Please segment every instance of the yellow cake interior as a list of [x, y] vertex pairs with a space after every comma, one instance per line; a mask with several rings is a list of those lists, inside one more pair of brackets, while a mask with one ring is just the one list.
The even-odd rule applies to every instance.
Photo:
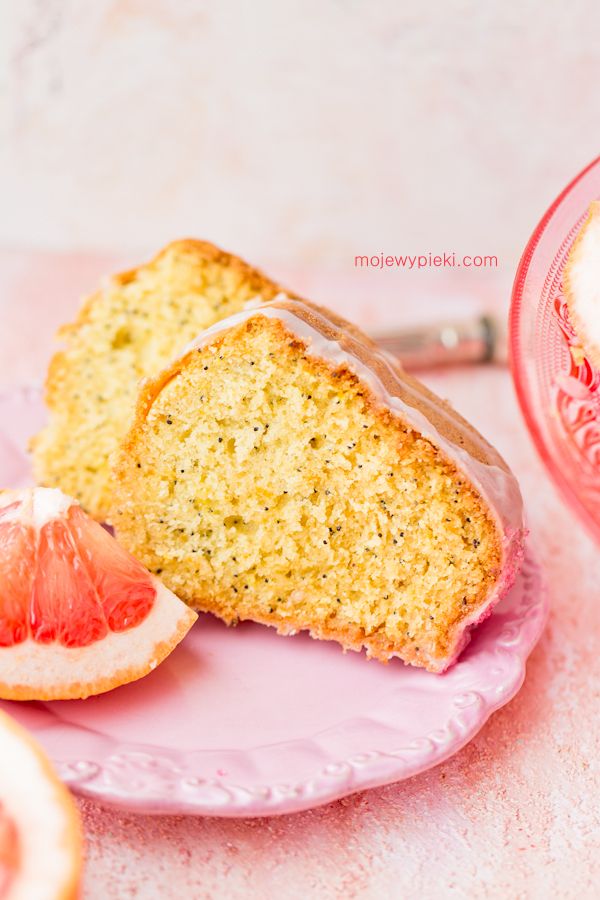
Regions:
[[122, 543], [192, 606], [215, 613], [229, 623], [246, 618], [274, 625], [284, 632], [307, 628], [317, 637], [337, 639], [347, 647], [367, 646], [369, 653], [383, 659], [392, 654], [435, 670], [447, 654], [457, 626], [484, 599], [498, 575], [500, 556], [497, 528], [480, 497], [428, 441], [375, 403], [367, 387], [345, 368], [336, 370], [306, 352], [306, 346], [278, 320], [257, 316], [225, 332], [207, 346], [190, 354], [164, 384], [150, 389], [118, 457], [112, 522]]
[[103, 520], [111, 503], [110, 458], [130, 424], [139, 378], [155, 374], [202, 329], [242, 308], [252, 298], [272, 299], [280, 288], [255, 270], [209, 244], [193, 241], [172, 243], [148, 265], [114, 278], [105, 289], [88, 300], [75, 324], [61, 330], [66, 347], [52, 360], [47, 383], [47, 400], [51, 421], [33, 442], [35, 474], [39, 483], [57, 487], [78, 499], [88, 511]]

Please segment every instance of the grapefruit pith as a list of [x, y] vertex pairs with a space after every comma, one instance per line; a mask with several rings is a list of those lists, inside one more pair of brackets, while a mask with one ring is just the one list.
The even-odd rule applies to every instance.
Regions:
[[25, 731], [8, 716], [0, 711], [0, 899], [5, 900], [72, 900], [76, 897], [80, 877], [82, 853], [82, 839], [78, 813], [70, 794], [57, 778], [45, 756]]
[[73, 500], [56, 489], [36, 488], [0, 492], [0, 697], [5, 699], [40, 700], [81, 698], [104, 691], [146, 675], [173, 650], [197, 618], [193, 612], [125, 550]]

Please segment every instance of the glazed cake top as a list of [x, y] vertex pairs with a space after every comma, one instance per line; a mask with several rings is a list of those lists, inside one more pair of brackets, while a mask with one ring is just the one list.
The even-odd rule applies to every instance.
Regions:
[[450, 406], [405, 372], [398, 361], [380, 348], [357, 328], [321, 307], [280, 294], [272, 301], [264, 303], [258, 299], [247, 304], [245, 309], [209, 327], [184, 349], [181, 356], [208, 344], [219, 334], [255, 316], [263, 316], [280, 320], [288, 330], [305, 343], [309, 354], [325, 360], [336, 367], [345, 367], [355, 374], [371, 391], [375, 399], [398, 416], [438, 448], [475, 487], [489, 507], [496, 520], [503, 538], [504, 558], [509, 557], [511, 544], [522, 535], [523, 525], [522, 499], [517, 482], [504, 460], [484, 438]]

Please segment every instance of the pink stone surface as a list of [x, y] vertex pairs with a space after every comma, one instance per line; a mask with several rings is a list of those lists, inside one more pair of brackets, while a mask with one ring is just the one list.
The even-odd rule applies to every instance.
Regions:
[[[368, 791], [319, 809], [280, 818], [248, 820], [178, 817], [146, 817], [105, 810], [90, 801], [80, 801], [88, 841], [84, 898], [222, 897], [233, 898], [442, 897], [595, 897], [600, 876], [600, 809], [600, 724], [599, 720], [600, 646], [599, 602], [600, 552], [559, 498], [536, 456], [518, 410], [508, 371], [493, 367], [427, 373], [425, 381], [482, 430], [507, 459], [521, 482], [533, 542], [550, 586], [552, 608], [549, 624], [530, 660], [524, 688], [508, 706], [496, 713], [473, 741], [449, 761], [402, 784]], [[41, 376], [50, 348], [48, 328], [71, 314], [76, 298], [106, 267], [107, 260], [13, 256], [0, 259], [0, 385]], [[384, 287], [381, 280], [361, 283], [313, 278], [314, 295], [370, 325], [419, 317], [419, 311], [397, 308], [394, 285]], [[426, 311], [428, 317], [455, 314], [462, 306], [441, 289]]]

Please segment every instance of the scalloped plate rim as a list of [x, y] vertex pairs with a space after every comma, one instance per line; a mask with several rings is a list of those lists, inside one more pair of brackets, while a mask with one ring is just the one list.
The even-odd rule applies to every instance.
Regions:
[[[76, 792], [115, 808], [152, 814], [196, 814], [226, 817], [253, 817], [288, 814], [302, 811], [332, 802], [356, 792], [399, 782], [420, 774], [442, 763], [465, 747], [484, 726], [492, 714], [514, 698], [524, 683], [527, 660], [541, 636], [548, 617], [547, 591], [538, 568], [529, 550], [525, 565], [534, 566], [538, 601], [527, 608], [522, 623], [533, 608], [535, 615], [527, 617], [532, 627], [520, 632], [519, 646], [523, 655], [515, 653], [510, 657], [519, 664], [503, 691], [494, 702], [490, 701], [460, 737], [446, 744], [440, 752], [416, 759], [410, 764], [390, 765], [388, 773], [382, 775], [358, 779], [355, 784], [321, 789], [307, 794], [307, 789], [325, 770], [315, 771], [315, 776], [297, 784], [285, 786], [285, 794], [298, 796], [295, 802], [286, 801], [284, 809], [281, 801], [276, 797], [274, 802], [257, 797], [258, 790], [252, 791], [239, 785], [206, 781], [210, 786], [232, 793], [233, 802], [222, 806], [211, 801], [203, 802], [201, 795], [189, 801], [167, 799], [158, 793], [154, 798], [115, 790], [110, 795], [100, 786], [68, 776], [55, 759], [61, 778]], [[150, 745], [120, 744], [111, 756], [157, 750], [162, 757], [176, 756], [176, 751], [167, 751]], [[279, 742], [278, 744], [259, 746], [246, 751], [218, 750], [203, 751], [209, 753], [255, 755], [267, 747], [282, 746], [295, 742]], [[341, 760], [332, 760], [326, 767], [353, 768], [356, 754]], [[410, 745], [394, 752], [381, 755], [393, 760], [395, 755], [410, 749]], [[442, 726], [447, 729], [459, 720], [460, 713]], [[318, 746], [318, 734], [306, 742]], [[265, 784], [262, 790], [271, 791], [279, 786]], [[234, 800], [251, 794], [249, 803]], [[362, 752], [369, 755], [379, 751], [370, 749]], [[192, 756], [199, 751], [193, 751], [183, 756]], [[432, 740], [428, 734], [420, 740]]]

